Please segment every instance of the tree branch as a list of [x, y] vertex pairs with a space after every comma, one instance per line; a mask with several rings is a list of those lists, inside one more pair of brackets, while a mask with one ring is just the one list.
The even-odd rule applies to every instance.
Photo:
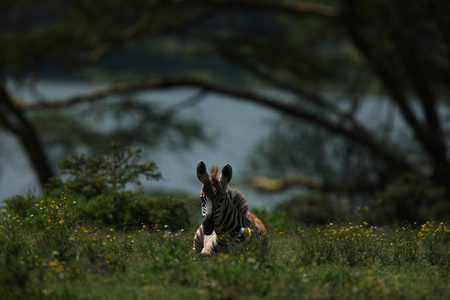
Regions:
[[125, 43], [135, 38], [143, 32], [144, 32], [147, 27], [151, 21], [150, 15], [148, 13], [144, 13], [141, 18], [132, 25], [124, 29], [122, 32], [118, 33], [114, 40], [109, 40], [103, 41], [98, 45], [94, 49], [90, 55], [88, 60], [93, 63], [97, 62], [102, 56], [108, 52], [112, 51], [120, 45]]
[[[148, 38], [167, 35], [177, 32], [186, 30], [192, 27], [203, 23], [214, 16], [214, 13], [210, 11], [204, 11], [196, 14], [185, 19], [181, 19], [176, 21], [156, 30], [151, 25], [156, 22], [154, 20], [155, 17], [148, 12], [144, 12], [141, 18], [133, 24], [117, 34], [114, 38], [103, 40], [97, 45], [94, 45], [94, 48], [88, 59], [89, 63], [96, 63], [102, 56], [111, 51], [112, 51], [129, 42], [138, 40], [143, 37]], [[171, 4], [162, 2], [162, 5]]]
[[201, 4], [223, 8], [238, 9], [261, 9], [281, 12], [296, 15], [308, 15], [324, 17], [336, 17], [338, 14], [338, 10], [331, 6], [312, 3], [304, 3], [289, 1], [278, 1], [256, 0], [231, 0], [227, 1], [219, 0], [185, 0], [180, 3], [197, 4]]
[[[404, 118], [411, 128], [424, 151], [428, 153], [433, 165], [433, 170], [436, 182], [446, 185], [450, 176], [450, 164], [448, 159], [447, 150], [441, 130], [441, 126], [436, 106], [437, 100], [431, 89], [431, 83], [423, 69], [424, 64], [421, 65], [421, 56], [417, 50], [417, 45], [411, 42], [411, 32], [397, 29], [401, 26], [390, 26], [394, 28], [384, 38], [384, 42], [397, 46], [392, 49], [378, 52], [380, 42], [366, 37], [363, 32], [370, 20], [361, 18], [362, 9], [358, 7], [360, 3], [356, 0], [347, 0], [346, 14], [342, 17], [352, 42], [377, 74], [381, 82], [393, 101], [397, 104]], [[407, 97], [408, 88], [401, 80], [401, 76], [395, 73], [396, 68], [392, 68], [392, 58], [397, 58], [406, 71], [406, 77], [410, 80], [412, 87], [422, 104], [425, 117], [426, 125], [420, 120], [412, 108]]]
[[271, 97], [240, 88], [222, 85], [203, 80], [193, 79], [160, 79], [155, 79], [125, 83], [117, 83], [105, 88], [101, 88], [95, 91], [82, 95], [67, 98], [55, 99], [51, 101], [29, 104], [22, 104], [21, 108], [25, 110], [34, 110], [64, 108], [83, 103], [99, 101], [113, 95], [120, 95], [145, 91], [171, 88], [188, 87], [192, 87], [229, 96], [247, 102], [267, 107], [321, 127], [331, 132], [353, 140], [371, 149], [375, 154], [383, 159], [394, 169], [401, 171], [412, 171], [413, 167], [402, 157], [381, 143], [376, 140], [372, 133], [355, 123], [343, 122], [335, 122], [326, 117], [311, 111], [298, 104], [280, 101]]
[[333, 103], [329, 101], [317, 93], [310, 92], [302, 88], [298, 85], [293, 85], [289, 83], [280, 80], [271, 74], [262, 70], [257, 66], [242, 59], [238, 56], [234, 57], [228, 54], [223, 51], [218, 50], [221, 55], [226, 59], [231, 62], [248, 71], [261, 80], [271, 84], [272, 85], [277, 88], [280, 88], [292, 92], [311, 103], [327, 110], [335, 114], [339, 115], [343, 115], [342, 111]]
[[359, 32], [360, 25], [358, 22], [359, 15], [355, 6], [356, 0], [348, 0], [347, 15], [343, 17], [344, 22], [350, 38], [356, 48], [366, 60], [368, 64], [377, 74], [388, 93], [394, 101], [399, 107], [405, 119], [419, 138], [424, 136], [424, 133], [417, 117], [409, 105], [401, 86], [396, 77], [390, 70], [391, 67], [389, 63], [378, 58], [376, 54], [377, 45], [370, 44], [363, 38], [363, 34]]
[[272, 193], [284, 191], [296, 187], [306, 188], [323, 192], [335, 192], [345, 194], [356, 192], [366, 191], [375, 187], [371, 186], [356, 186], [352, 187], [342, 183], [336, 182], [324, 182], [308, 176], [302, 175], [289, 175], [285, 177], [275, 179], [262, 176], [257, 176], [249, 178], [242, 182], [252, 187], [259, 191], [264, 192]]

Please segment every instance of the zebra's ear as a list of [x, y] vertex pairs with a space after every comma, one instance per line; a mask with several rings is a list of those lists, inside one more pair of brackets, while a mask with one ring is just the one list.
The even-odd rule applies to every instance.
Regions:
[[222, 175], [220, 179], [220, 181], [224, 186], [228, 184], [230, 181], [232, 177], [232, 167], [228, 164], [227, 164], [223, 167], [222, 171]]
[[197, 172], [197, 176], [200, 182], [205, 183], [209, 181], [209, 176], [207, 172], [207, 168], [204, 162], [202, 161], [200, 161], [197, 166], [196, 171]]

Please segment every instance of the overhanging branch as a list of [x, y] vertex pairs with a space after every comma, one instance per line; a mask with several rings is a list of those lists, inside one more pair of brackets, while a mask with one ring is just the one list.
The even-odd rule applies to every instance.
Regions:
[[312, 112], [297, 103], [287, 102], [283, 101], [245, 89], [213, 83], [208, 81], [196, 79], [165, 79], [157, 78], [148, 80], [125, 83], [116, 83], [89, 93], [72, 97], [57, 99], [50, 101], [21, 105], [22, 110], [37, 110], [63, 108], [85, 103], [95, 102], [113, 95], [121, 95], [152, 90], [157, 90], [170, 88], [191, 87], [232, 97], [232, 99], [236, 99], [270, 108], [274, 110], [323, 128], [331, 132], [345, 137], [367, 147], [373, 151], [377, 156], [381, 158], [394, 169], [401, 171], [413, 171], [413, 168], [406, 160], [384, 144], [375, 139], [373, 134], [354, 122], [336, 122], [318, 113]]
[[251, 0], [233, 0], [229, 1], [217, 0], [185, 0], [178, 3], [195, 4], [199, 4], [220, 7], [220, 8], [241, 9], [261, 9], [281, 12], [289, 14], [300, 15], [307, 15], [325, 17], [336, 17], [338, 14], [338, 10], [331, 6], [313, 3], [286, 1]]

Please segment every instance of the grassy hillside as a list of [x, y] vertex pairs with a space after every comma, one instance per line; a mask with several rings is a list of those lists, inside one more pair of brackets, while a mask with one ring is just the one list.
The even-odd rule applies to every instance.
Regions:
[[329, 224], [325, 226], [304, 226], [288, 222], [282, 216], [262, 211], [255, 211], [269, 229], [269, 248], [264, 252], [254, 244], [209, 258], [200, 257], [191, 252], [196, 224], [183, 228], [175, 228], [168, 224], [139, 224], [126, 230], [83, 219], [78, 213], [77, 201], [69, 195], [62, 194], [51, 198], [38, 198], [28, 203], [27, 216], [12, 215], [5, 207], [0, 214], [0, 293], [3, 299], [262, 299], [443, 299], [450, 294], [450, 225], [445, 223], [412, 224], [390, 228], [375, 228], [364, 222], [360, 224]]

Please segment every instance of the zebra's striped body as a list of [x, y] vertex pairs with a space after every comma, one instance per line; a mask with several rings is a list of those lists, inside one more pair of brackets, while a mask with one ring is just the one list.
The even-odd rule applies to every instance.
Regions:
[[229, 188], [227, 183], [231, 180], [232, 172], [231, 166], [227, 164], [222, 170], [222, 176], [219, 175], [217, 166], [210, 167], [211, 176], [208, 175], [205, 164], [201, 161], [197, 167], [197, 175], [203, 186], [200, 196], [202, 203], [202, 214], [203, 220], [194, 237], [194, 245], [193, 250], [204, 255], [210, 255], [216, 252], [227, 251], [227, 244], [232, 243], [241, 243], [247, 241], [252, 235], [261, 236], [266, 234], [266, 230], [262, 222], [252, 213], [248, 211], [248, 206], [247, 201], [244, 195], [236, 189]]

